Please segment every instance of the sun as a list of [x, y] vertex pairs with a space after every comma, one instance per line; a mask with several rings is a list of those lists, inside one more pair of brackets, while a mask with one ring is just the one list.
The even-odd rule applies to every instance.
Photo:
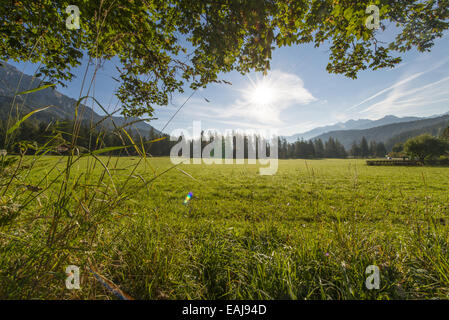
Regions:
[[255, 84], [252, 89], [249, 93], [249, 99], [253, 104], [258, 105], [269, 105], [275, 102], [275, 101], [277, 97], [277, 93], [273, 86], [267, 81], [262, 81], [260, 82]]

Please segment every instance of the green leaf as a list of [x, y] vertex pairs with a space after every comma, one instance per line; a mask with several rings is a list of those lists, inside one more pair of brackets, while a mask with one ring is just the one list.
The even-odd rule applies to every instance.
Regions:
[[55, 84], [46, 84], [48, 85], [44, 85], [40, 87], [28, 90], [15, 94], [15, 96], [20, 95], [28, 94], [31, 93], [46, 89], [47, 88], [55, 86]]
[[341, 14], [341, 10], [342, 8], [341, 6], [337, 4], [337, 5], [334, 6], [333, 15], [338, 16]]
[[370, 36], [371, 35], [367, 32], [363, 32], [363, 40], [365, 41], [369, 40]]
[[23, 117], [18, 121], [7, 131], [7, 135], [8, 135], [15, 131], [20, 125], [23, 122], [27, 119], [32, 115], [36, 113], [47, 109], [51, 107], [52, 106], [48, 106], [46, 107], [34, 110], [29, 113]]
[[130, 146], [114, 146], [112, 147], [108, 147], [97, 150], [94, 151], [89, 154], [91, 155], [95, 155], [104, 153], [116, 150], [123, 149], [128, 147]]
[[388, 5], [384, 5], [386, 6], [381, 7], [379, 14], [381, 16], [382, 16], [388, 12], [390, 8], [390, 6]]
[[345, 19], [349, 21], [349, 19], [350, 21], [353, 13], [353, 8], [349, 7], [351, 8], [347, 8], [344, 12], [344, 15]]

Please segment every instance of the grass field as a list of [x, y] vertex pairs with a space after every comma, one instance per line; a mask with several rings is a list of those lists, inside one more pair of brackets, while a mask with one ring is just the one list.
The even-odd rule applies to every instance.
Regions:
[[[72, 165], [68, 196], [62, 197], [58, 180], [64, 175], [65, 157], [41, 157], [34, 165], [30, 156], [24, 160], [28, 165], [21, 178], [14, 182], [16, 193], [2, 195], [2, 214], [6, 216], [14, 202], [31, 201], [12, 221], [0, 227], [0, 298], [14, 298], [115, 299], [114, 295], [105, 289], [89, 271], [90, 266], [135, 299], [388, 299], [449, 298], [448, 216], [449, 212], [449, 169], [433, 167], [368, 167], [363, 160], [279, 160], [279, 171], [274, 176], [260, 176], [256, 165], [182, 165], [163, 173], [172, 166], [168, 158], [141, 159], [133, 158], [84, 157]], [[81, 290], [67, 290], [65, 286], [66, 265], [78, 265], [81, 270]], [[370, 264], [380, 268], [380, 289], [368, 290], [364, 284], [368, 276], [365, 271]], [[194, 196], [186, 206], [182, 202], [190, 191]], [[42, 190], [32, 190], [34, 186], [41, 186]], [[152, 181], [156, 174], [164, 173]]]

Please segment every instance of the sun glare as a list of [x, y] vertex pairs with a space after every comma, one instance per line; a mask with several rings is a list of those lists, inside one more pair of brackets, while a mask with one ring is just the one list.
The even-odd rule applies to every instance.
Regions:
[[250, 93], [250, 98], [251, 102], [257, 105], [268, 105], [273, 103], [276, 99], [276, 92], [275, 90], [269, 83], [265, 82], [261, 82], [257, 84], [256, 84]]

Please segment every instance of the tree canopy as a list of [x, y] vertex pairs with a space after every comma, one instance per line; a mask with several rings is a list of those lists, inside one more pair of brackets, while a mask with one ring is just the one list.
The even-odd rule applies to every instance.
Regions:
[[405, 153], [417, 158], [423, 162], [426, 158], [431, 158], [440, 156], [445, 154], [449, 149], [449, 143], [446, 141], [432, 136], [428, 134], [424, 134], [410, 139], [404, 144], [404, 149]]
[[447, 126], [441, 135], [441, 138], [449, 141], [449, 126], [448, 127]]
[[[401, 57], [394, 57], [394, 52], [404, 52], [413, 48], [423, 51], [429, 51], [437, 37], [441, 37], [449, 25], [449, 0], [372, 0], [368, 1], [332, 0], [225, 0], [221, 1], [199, 0], [70, 0], [20, 0], [3, 2], [0, 8], [0, 60], [28, 61], [41, 64], [40, 74], [49, 82], [54, 82], [64, 85], [74, 77], [70, 69], [80, 64], [84, 53], [94, 60], [103, 61], [116, 57], [120, 60], [117, 96], [122, 103], [123, 115], [136, 116], [146, 113], [152, 114], [154, 105], [167, 105], [171, 93], [183, 91], [183, 87], [188, 82], [193, 89], [218, 81], [219, 73], [236, 70], [244, 74], [251, 70], [266, 71], [270, 68], [270, 60], [275, 47], [312, 43], [318, 47], [327, 41], [330, 49], [327, 71], [355, 78], [360, 70], [392, 67], [400, 63]], [[73, 30], [66, 28], [66, 21], [69, 16], [65, 9], [70, 5], [78, 5], [80, 16], [80, 28]], [[378, 42], [378, 36], [388, 23], [396, 24], [398, 32], [394, 40], [389, 43]], [[367, 9], [369, 5], [376, 5], [380, 13], [379, 29], [368, 28], [365, 23], [369, 16]]]

